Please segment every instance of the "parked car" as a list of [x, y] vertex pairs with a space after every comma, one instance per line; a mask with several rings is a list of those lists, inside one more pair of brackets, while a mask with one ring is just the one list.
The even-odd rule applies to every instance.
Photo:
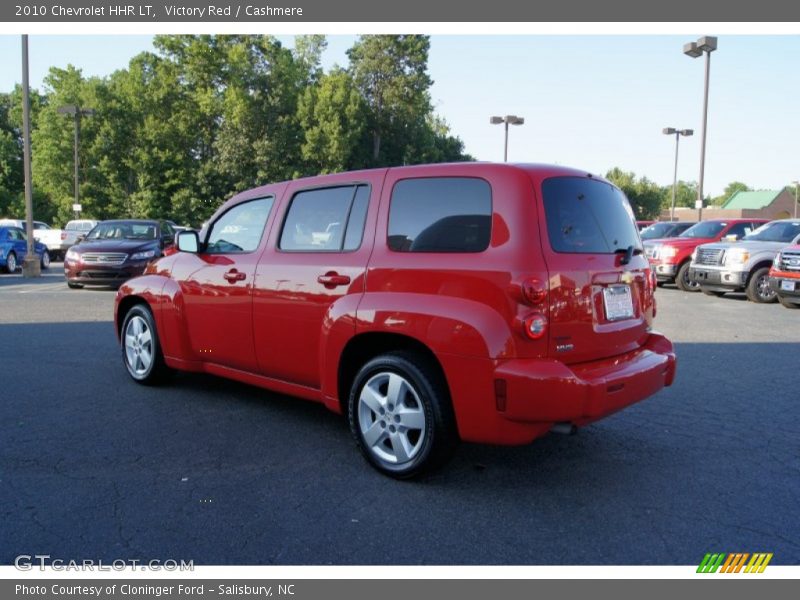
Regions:
[[102, 221], [90, 231], [82, 242], [72, 247], [67, 251], [64, 264], [65, 276], [69, 287], [74, 289], [81, 288], [85, 285], [106, 285], [117, 286], [132, 277], [142, 274], [147, 264], [156, 258], [162, 256], [164, 249], [173, 244], [174, 232], [169, 224], [163, 221], [130, 219]]
[[769, 283], [771, 288], [775, 293], [780, 303], [787, 308], [800, 308], [800, 245], [794, 245], [782, 249], [776, 256], [769, 274]]
[[697, 248], [690, 267], [689, 278], [698, 284], [705, 294], [721, 296], [728, 292], [745, 290], [749, 300], [760, 303], [776, 302], [777, 297], [769, 282], [769, 271], [778, 252], [788, 244], [797, 244], [800, 240], [800, 219], [784, 219], [770, 222], [760, 227], [738, 242], [724, 242], [702, 245]]
[[660, 284], [675, 282], [680, 290], [692, 292], [700, 291], [700, 286], [689, 279], [689, 270], [693, 252], [699, 245], [727, 239], [732, 241], [740, 239], [769, 221], [762, 219], [714, 219], [697, 223], [676, 237], [668, 239], [651, 239], [644, 242], [645, 252]]
[[647, 228], [648, 227], [656, 223], [658, 221], [650, 220], [637, 220], [636, 225], [640, 232]]
[[[4, 226], [0, 226], [0, 265], [6, 272], [11, 273], [15, 272], [18, 266], [22, 264], [27, 254], [27, 237], [25, 231], [18, 227]], [[41, 263], [41, 269], [47, 269], [50, 264], [50, 258], [46, 247], [42, 244], [34, 240], [34, 250]]]
[[651, 329], [655, 310], [654, 286], [628, 201], [617, 187], [585, 172], [559, 167], [465, 163], [369, 170], [283, 182], [240, 193], [221, 207], [200, 234], [191, 230], [177, 234], [178, 252], [149, 264], [144, 275], [125, 282], [117, 293], [115, 319], [123, 362], [130, 376], [139, 383], [157, 383], [172, 369], [207, 372], [322, 403], [335, 412], [346, 414], [357, 446], [375, 469], [405, 479], [443, 462], [461, 441], [523, 445], [550, 431], [572, 431], [643, 399], [673, 382], [676, 360], [671, 342]]
[[[43, 222], [33, 220], [33, 235], [35, 240], [45, 244], [47, 247], [51, 258], [54, 258], [54, 252], [51, 248], [49, 242], [53, 235], [57, 230], [52, 229], [50, 226]], [[22, 219], [0, 219], [0, 226], [16, 227], [26, 231], [26, 220]]]
[[693, 222], [677, 221], [671, 222], [658, 222], [646, 227], [640, 231], [641, 240], [662, 239], [677, 237], [696, 223]]

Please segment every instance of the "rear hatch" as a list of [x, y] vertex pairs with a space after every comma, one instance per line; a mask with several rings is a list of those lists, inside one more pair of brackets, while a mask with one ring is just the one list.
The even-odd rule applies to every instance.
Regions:
[[618, 355], [637, 348], [645, 343], [652, 318], [653, 299], [649, 265], [643, 254], [642, 243], [636, 228], [633, 213], [627, 199], [619, 189], [605, 181], [579, 176], [558, 176], [543, 180], [541, 184], [540, 227], [543, 254], [549, 273], [549, 355], [566, 363], [584, 362]]

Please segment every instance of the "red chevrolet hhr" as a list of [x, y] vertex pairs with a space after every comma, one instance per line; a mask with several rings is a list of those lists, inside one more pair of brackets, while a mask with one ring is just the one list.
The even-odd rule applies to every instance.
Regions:
[[460, 441], [523, 445], [552, 430], [573, 430], [648, 397], [674, 381], [675, 357], [671, 341], [653, 330], [655, 280], [645, 257], [629, 203], [618, 187], [583, 171], [553, 166], [467, 163], [379, 169], [330, 175], [268, 185], [236, 195], [216, 212], [202, 232], [179, 232], [176, 253], [151, 263], [144, 274], [123, 284], [116, 298], [115, 320], [125, 367], [135, 381], [148, 384], [160, 381], [172, 369], [207, 372], [317, 402], [347, 416], [356, 444], [374, 468], [402, 479], [442, 463]]

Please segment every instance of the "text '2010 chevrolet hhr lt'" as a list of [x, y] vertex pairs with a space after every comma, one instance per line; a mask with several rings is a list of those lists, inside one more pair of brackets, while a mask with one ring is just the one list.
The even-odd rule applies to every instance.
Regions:
[[190, 230], [176, 235], [178, 252], [151, 262], [143, 275], [123, 283], [116, 297], [115, 320], [125, 366], [132, 379], [147, 384], [159, 382], [172, 370], [206, 372], [323, 404], [346, 417], [357, 445], [370, 464], [387, 475], [406, 479], [445, 462], [460, 440], [496, 444], [526, 444], [550, 431], [574, 430], [648, 397], [674, 381], [676, 361], [671, 341], [651, 328], [656, 309], [655, 284], [628, 201], [617, 187], [586, 172], [555, 166], [466, 163], [379, 169], [330, 175], [273, 184], [240, 193], [222, 206], [199, 234]]

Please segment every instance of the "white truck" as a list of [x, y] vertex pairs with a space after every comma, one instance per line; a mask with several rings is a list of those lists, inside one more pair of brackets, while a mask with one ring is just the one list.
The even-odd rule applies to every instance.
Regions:
[[[41, 221], [33, 221], [34, 233], [34, 239], [47, 246], [50, 257], [55, 261], [63, 258], [67, 250], [81, 240], [100, 221], [88, 219], [69, 220], [64, 229], [54, 229]], [[15, 219], [0, 219], [0, 226], [12, 226], [26, 229], [25, 220]]]

